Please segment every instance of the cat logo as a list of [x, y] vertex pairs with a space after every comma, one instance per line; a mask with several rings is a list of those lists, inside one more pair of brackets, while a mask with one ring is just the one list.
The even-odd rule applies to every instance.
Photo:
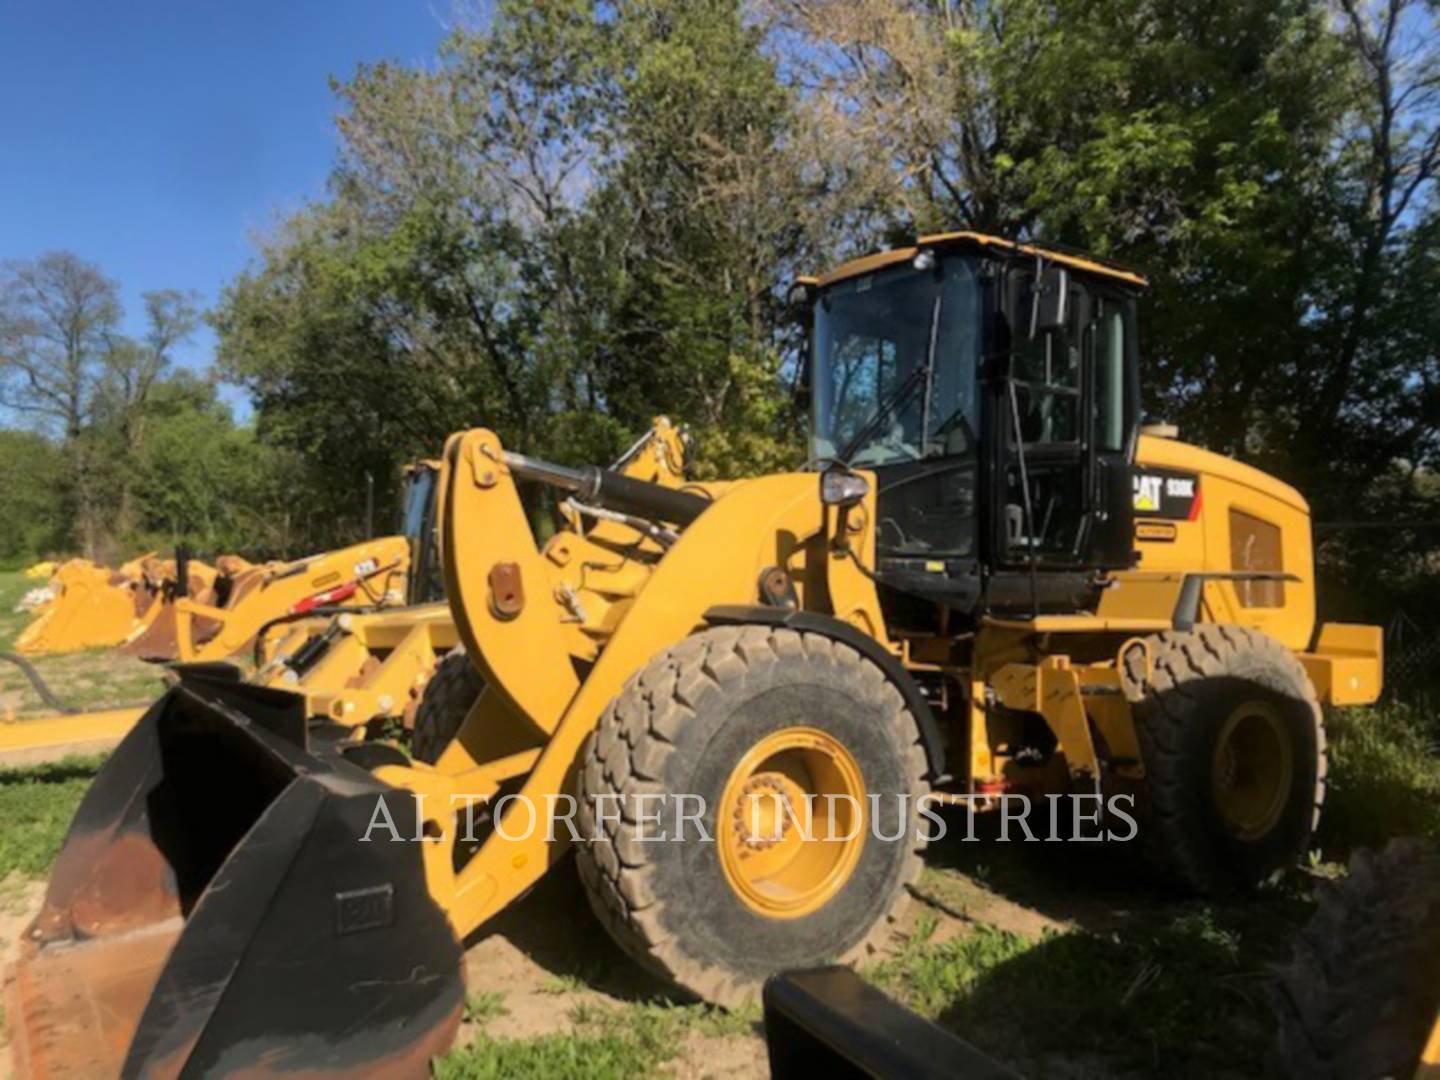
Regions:
[[1194, 474], [1161, 469], [1137, 469], [1133, 475], [1133, 509], [1137, 516], [1190, 521], [1197, 519], [1200, 506], [1200, 493], [1199, 478]]
[[1140, 512], [1160, 510], [1162, 478], [1158, 476], [1136, 475], [1135, 480], [1134, 509]]

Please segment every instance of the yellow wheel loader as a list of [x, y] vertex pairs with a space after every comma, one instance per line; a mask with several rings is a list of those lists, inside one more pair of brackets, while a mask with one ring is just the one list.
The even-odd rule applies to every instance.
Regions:
[[[222, 660], [249, 646], [263, 626], [279, 617], [304, 614], [316, 608], [367, 605], [376, 606], [403, 602], [410, 557], [408, 540], [399, 536], [381, 538], [289, 562], [273, 562], [261, 565], [238, 564], [233, 573], [221, 573], [212, 587], [197, 597], [175, 585], [151, 620], [121, 645], [119, 651], [145, 660], [192, 662]], [[188, 560], [181, 557], [176, 582], [188, 581]]]
[[[131, 1075], [203, 1075], [256, 1070], [415, 1074], [452, 1038], [462, 1005], [461, 944], [574, 847], [586, 892], [603, 925], [636, 961], [683, 991], [728, 1005], [747, 999], [773, 971], [862, 955], [904, 903], [933, 823], [926, 799], [1013, 810], [1018, 795], [1057, 795], [1074, 826], [1130, 841], [1174, 881], [1196, 890], [1244, 889], [1288, 868], [1306, 847], [1325, 790], [1321, 705], [1372, 701], [1380, 690], [1379, 629], [1317, 624], [1309, 512], [1299, 493], [1260, 472], [1141, 428], [1136, 310], [1144, 279], [1096, 259], [960, 232], [856, 261], [802, 285], [810, 320], [811, 469], [675, 489], [590, 467], [574, 469], [516, 454], [485, 428], [451, 436], [442, 463], [439, 526], [446, 590], [460, 639], [485, 688], [434, 764], [309, 723], [295, 697], [192, 671], [146, 715], [102, 771], [79, 811], [20, 959], [9, 1023], [23, 1073], [53, 1075], [80, 1066]], [[566, 526], [540, 542], [520, 497], [520, 483], [559, 492]]]

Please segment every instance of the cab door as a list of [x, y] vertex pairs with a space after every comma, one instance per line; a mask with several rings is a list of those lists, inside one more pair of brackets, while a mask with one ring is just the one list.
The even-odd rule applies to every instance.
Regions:
[[992, 400], [999, 458], [995, 546], [1002, 568], [1080, 569], [1130, 566], [1129, 459], [1133, 423], [1129, 371], [1133, 368], [1124, 301], [1069, 278], [1064, 323], [1029, 334], [1028, 322], [1034, 278], [1027, 274], [1015, 281], [1009, 324], [1022, 330], [1012, 334], [1007, 373]]

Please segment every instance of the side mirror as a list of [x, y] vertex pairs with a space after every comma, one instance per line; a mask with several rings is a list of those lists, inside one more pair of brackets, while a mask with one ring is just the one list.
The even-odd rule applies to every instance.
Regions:
[[1034, 281], [1029, 336], [1032, 340], [1044, 333], [1063, 329], [1067, 323], [1070, 292], [1067, 269], [1052, 266], [1043, 270]]
[[818, 295], [818, 282], [812, 278], [801, 278], [794, 282], [787, 291], [785, 301], [788, 314], [793, 320], [803, 322], [808, 321], [810, 311]]

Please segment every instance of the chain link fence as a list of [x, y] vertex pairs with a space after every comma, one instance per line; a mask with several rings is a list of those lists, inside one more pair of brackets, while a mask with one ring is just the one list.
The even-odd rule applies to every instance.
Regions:
[[1408, 700], [1423, 696], [1433, 697], [1440, 693], [1440, 625], [1429, 624], [1403, 611], [1394, 616], [1386, 629], [1384, 658], [1386, 693], [1387, 697]]

